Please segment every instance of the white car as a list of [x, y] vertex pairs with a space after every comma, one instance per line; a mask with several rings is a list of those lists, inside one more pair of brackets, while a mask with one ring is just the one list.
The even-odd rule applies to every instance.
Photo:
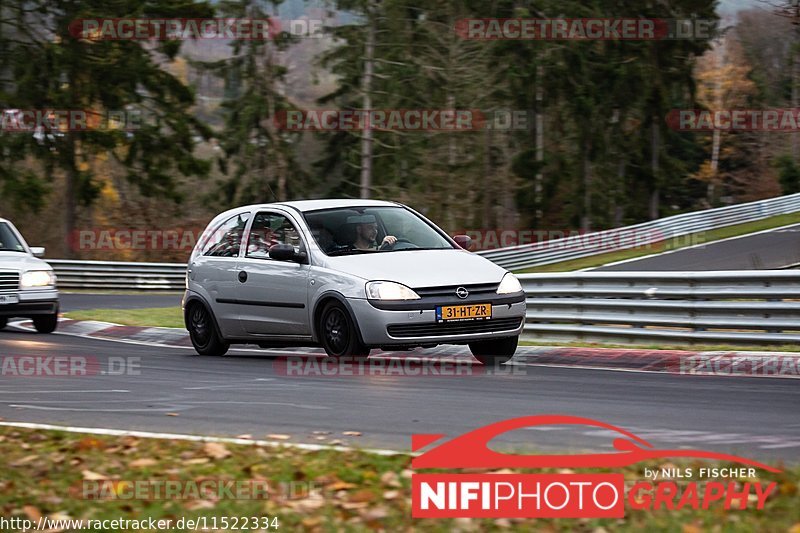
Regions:
[[363, 200], [309, 200], [240, 207], [218, 215], [210, 224], [191, 255], [187, 271], [187, 288], [183, 302], [185, 323], [198, 354], [223, 355], [232, 343], [251, 343], [266, 347], [320, 344], [330, 356], [367, 357], [370, 349], [399, 350], [443, 344], [467, 344], [478, 361], [498, 365], [513, 357], [524, 322], [526, 304], [523, 289], [514, 275], [483, 257], [467, 252], [467, 236], [451, 237], [410, 207], [391, 202]]
[[15, 317], [32, 319], [38, 333], [52, 333], [57, 326], [59, 307], [59, 296], [56, 286], [57, 281], [52, 267], [47, 263], [36, 256], [44, 256], [44, 248], [30, 248], [22, 236], [10, 221], [0, 218], [0, 330], [6, 326], [9, 319]]

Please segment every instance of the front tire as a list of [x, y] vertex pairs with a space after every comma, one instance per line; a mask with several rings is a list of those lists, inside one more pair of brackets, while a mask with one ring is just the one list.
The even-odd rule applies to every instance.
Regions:
[[58, 321], [58, 312], [48, 315], [38, 315], [33, 317], [33, 323], [37, 332], [41, 334], [48, 334], [52, 333], [56, 330]]
[[519, 336], [513, 336], [504, 338], [473, 342], [469, 343], [470, 350], [475, 358], [483, 364], [489, 366], [496, 366], [507, 362], [512, 358], [517, 348]]
[[344, 305], [336, 301], [332, 301], [323, 307], [318, 326], [318, 330], [322, 346], [329, 357], [353, 357], [361, 359], [367, 359], [370, 349], [362, 344], [358, 335], [357, 325]]
[[0, 317], [0, 330], [4, 329], [8, 322], [8, 318], [6, 317]]
[[192, 344], [199, 355], [223, 356], [228, 351], [230, 344], [224, 341], [218, 334], [213, 316], [204, 304], [198, 302], [192, 304], [188, 311], [187, 316], [188, 328]]

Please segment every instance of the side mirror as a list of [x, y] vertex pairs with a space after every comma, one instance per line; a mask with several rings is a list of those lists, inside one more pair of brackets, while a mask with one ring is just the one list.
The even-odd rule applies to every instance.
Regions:
[[295, 257], [294, 247], [288, 244], [277, 244], [270, 247], [269, 252], [269, 258], [279, 261], [290, 261]]
[[44, 256], [45, 254], [45, 250], [47, 250], [43, 247], [31, 247], [30, 249], [33, 255], [40, 258]]
[[295, 261], [304, 264], [307, 260], [307, 254], [302, 251], [296, 253], [294, 248], [295, 247], [289, 244], [275, 244], [269, 250], [269, 258], [279, 261]]
[[469, 250], [470, 246], [471, 246], [472, 242], [470, 237], [466, 235], [456, 235], [452, 238], [461, 249]]

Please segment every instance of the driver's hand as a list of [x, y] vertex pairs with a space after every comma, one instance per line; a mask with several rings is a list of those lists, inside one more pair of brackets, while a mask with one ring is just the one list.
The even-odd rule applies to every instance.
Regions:
[[390, 235], [385, 237], [382, 241], [381, 246], [393, 246], [397, 241], [397, 237], [393, 236]]

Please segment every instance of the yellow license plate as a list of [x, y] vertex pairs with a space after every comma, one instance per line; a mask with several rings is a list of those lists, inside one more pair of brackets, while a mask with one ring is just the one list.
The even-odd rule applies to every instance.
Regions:
[[468, 305], [441, 306], [436, 308], [436, 316], [437, 322], [453, 321], [490, 319], [492, 314], [492, 308], [491, 304], [472, 304]]

